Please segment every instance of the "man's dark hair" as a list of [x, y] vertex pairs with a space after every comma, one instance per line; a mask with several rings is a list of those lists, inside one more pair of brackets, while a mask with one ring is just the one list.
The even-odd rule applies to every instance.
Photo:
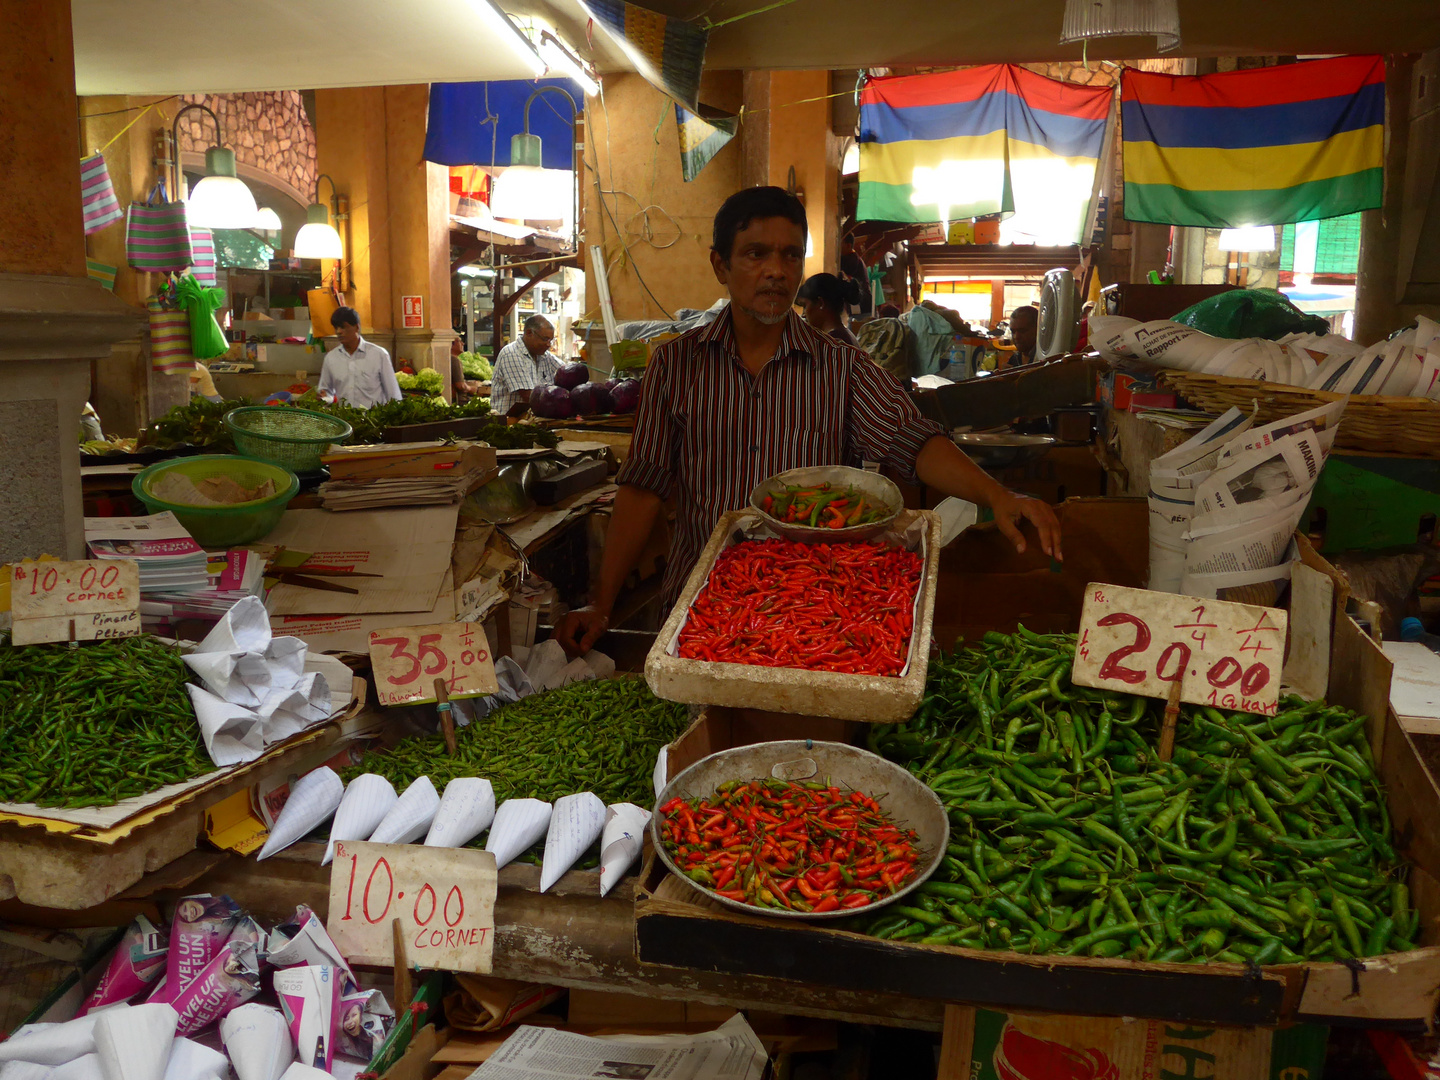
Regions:
[[1034, 319], [1038, 325], [1039, 310], [1032, 305], [1024, 305], [1017, 308], [1011, 313], [1010, 320], [1012, 324], [1025, 313], [1029, 313], [1027, 317]]
[[343, 325], [350, 325], [359, 328], [360, 322], [358, 314], [353, 308], [346, 306], [340, 306], [329, 316], [333, 328]]
[[732, 255], [736, 235], [757, 219], [780, 217], [799, 225], [803, 231], [809, 229], [804, 205], [796, 196], [782, 188], [771, 185], [744, 189], [728, 197], [716, 213], [713, 228], [712, 247], [727, 263]]
[[543, 326], [550, 326], [549, 320], [543, 315], [536, 314], [527, 318], [524, 322], [523, 327], [523, 331], [527, 333], [536, 332]]

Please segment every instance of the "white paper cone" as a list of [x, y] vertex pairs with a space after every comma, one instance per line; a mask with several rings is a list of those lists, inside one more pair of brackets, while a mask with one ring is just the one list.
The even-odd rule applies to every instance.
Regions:
[[620, 881], [629, 867], [638, 857], [643, 846], [644, 830], [651, 817], [651, 812], [631, 803], [621, 803], [610, 806], [607, 811], [601, 841], [600, 891], [602, 898]]
[[5, 1062], [0, 1068], [0, 1080], [49, 1080], [55, 1071], [53, 1067], [19, 1060]]
[[177, 1037], [173, 1042], [169, 1058], [164, 1075], [164, 1080], [229, 1080], [229, 1061], [224, 1054], [187, 1038]]
[[658, 752], [656, 763], [652, 773], [652, 783], [657, 800], [668, 783], [668, 746], [661, 746]]
[[498, 808], [491, 826], [485, 849], [495, 854], [497, 869], [507, 864], [546, 834], [552, 811], [552, 804], [536, 799], [508, 799]]
[[307, 643], [298, 637], [280, 637], [272, 639], [263, 654], [270, 670], [272, 688], [287, 688], [292, 687], [301, 679], [307, 654]]
[[22, 1026], [0, 1045], [0, 1062], [18, 1060], [51, 1066], [57, 1066], [94, 1052], [94, 1025], [101, 1013], [97, 1012], [63, 1023], [41, 1023]]
[[193, 652], [182, 657], [183, 661], [203, 682], [212, 693], [224, 700], [249, 707], [258, 706], [271, 681], [269, 669], [262, 655], [242, 653], [213, 653]]
[[540, 892], [546, 892], [601, 835], [606, 816], [606, 805], [592, 791], [564, 796], [555, 802], [548, 826], [543, 860]]
[[495, 815], [495, 801], [492, 783], [487, 779], [476, 777], [463, 777], [449, 780], [425, 840], [425, 845], [435, 847], [462, 847], [490, 825]]
[[50, 1080], [108, 1080], [101, 1067], [99, 1055], [95, 1053], [90, 1053], [65, 1064], [56, 1067], [50, 1071]]
[[333, 1080], [331, 1074], [315, 1067], [306, 1065], [297, 1061], [290, 1065], [282, 1076], [282, 1080]]
[[345, 791], [344, 797], [335, 813], [335, 819], [321, 865], [332, 862], [335, 842], [349, 840], [369, 840], [373, 832], [399, 798], [388, 780], [376, 774], [365, 774], [353, 780]]
[[98, 1014], [94, 1032], [97, 1053], [101, 1070], [106, 1080], [163, 1080], [175, 1037], [179, 1016], [168, 1003], [151, 1003], [134, 1006], [122, 1012], [103, 1011]]
[[328, 683], [323, 674], [312, 672], [304, 675], [290, 689], [273, 689], [268, 692], [257, 710], [260, 720], [264, 742], [267, 746], [301, 732], [311, 725], [327, 719], [330, 714], [330, 695]]
[[257, 859], [263, 859], [293, 844], [334, 814], [341, 803], [345, 785], [331, 768], [322, 766], [304, 775], [296, 782]]
[[271, 629], [268, 613], [259, 597], [247, 596], [231, 607], [200, 644], [196, 652], [263, 652], [271, 642]]
[[198, 686], [187, 683], [186, 688], [190, 696], [208, 753], [214, 763], [222, 767], [250, 761], [260, 756], [264, 749], [263, 730], [259, 714], [246, 707], [230, 703]]
[[303, 910], [305, 917], [294, 937], [285, 938], [278, 927], [269, 934], [267, 962], [276, 969], [300, 966], [329, 966], [343, 969], [352, 983], [354, 979], [349, 966], [323, 924], [307, 906], [297, 909], [297, 918]]
[[407, 844], [416, 840], [427, 832], [434, 818], [441, 799], [428, 776], [421, 776], [411, 783], [375, 829], [370, 838], [370, 842], [377, 843]]
[[232, 1063], [237, 1080], [278, 1080], [294, 1059], [294, 1046], [285, 1017], [278, 1008], [250, 1002], [237, 1008], [221, 1019], [219, 1028], [221, 1038]]

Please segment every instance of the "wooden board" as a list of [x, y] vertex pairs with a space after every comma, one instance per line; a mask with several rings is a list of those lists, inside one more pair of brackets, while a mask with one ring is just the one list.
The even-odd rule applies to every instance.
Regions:
[[1181, 684], [1180, 701], [1267, 715], [1276, 713], [1289, 616], [1282, 610], [1092, 582], [1087, 586], [1071, 678], [1077, 684], [1150, 697], [1168, 698], [1175, 683]]
[[444, 678], [448, 699], [465, 698], [494, 694], [498, 689], [492, 654], [482, 626], [474, 621], [411, 627], [393, 627], [371, 632], [369, 639], [371, 660], [379, 703], [386, 706], [437, 702], [435, 682]]
[[138, 564], [132, 560], [76, 560], [14, 564], [12, 571], [11, 594], [13, 625], [12, 642], [19, 646], [51, 642], [103, 640], [140, 634], [140, 590]]

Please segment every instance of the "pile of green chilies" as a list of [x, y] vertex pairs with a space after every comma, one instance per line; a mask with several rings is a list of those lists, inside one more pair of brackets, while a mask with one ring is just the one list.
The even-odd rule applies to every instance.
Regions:
[[505, 706], [456, 731], [457, 754], [450, 756], [440, 735], [405, 738], [390, 751], [371, 752], [344, 775], [347, 782], [358, 774], [374, 773], [387, 777], [399, 790], [422, 775], [428, 775], [439, 791], [454, 777], [477, 776], [491, 780], [497, 803], [513, 798], [536, 798], [548, 801], [590, 790], [608, 804], [630, 801], [644, 806], [653, 802], [653, 770], [659, 749], [682, 732], [687, 722], [686, 706], [657, 699], [640, 678], [623, 677], [579, 683], [536, 695]]
[[1169, 962], [1220, 961], [1268, 964], [1363, 957], [1415, 948], [1419, 917], [1411, 904], [1360, 715], [1290, 697], [1272, 718], [1183, 706], [1171, 763], [1160, 762], [1156, 750], [1165, 703], [1070, 684], [1074, 635], [1039, 636], [1022, 628], [1014, 635], [986, 634], [981, 646], [939, 658], [931, 666], [923, 705], [909, 722], [872, 729], [870, 748], [904, 764], [945, 801], [953, 828], [942, 868], [915, 894], [860, 925], [878, 937], [975, 948]]
[[146, 634], [101, 642], [11, 647], [8, 637], [0, 641], [0, 801], [32, 803], [45, 807], [80, 808], [107, 805], [216, 770], [207, 754], [185, 686], [187, 671], [177, 650]]

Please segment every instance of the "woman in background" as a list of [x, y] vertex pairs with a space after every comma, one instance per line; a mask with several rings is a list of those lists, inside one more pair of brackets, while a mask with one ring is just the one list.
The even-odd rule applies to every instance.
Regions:
[[861, 293], [858, 283], [852, 280], [843, 280], [835, 275], [827, 273], [818, 273], [805, 280], [795, 299], [802, 308], [807, 323], [815, 329], [849, 345], [857, 345], [857, 339], [844, 323], [847, 304], [858, 304]]

